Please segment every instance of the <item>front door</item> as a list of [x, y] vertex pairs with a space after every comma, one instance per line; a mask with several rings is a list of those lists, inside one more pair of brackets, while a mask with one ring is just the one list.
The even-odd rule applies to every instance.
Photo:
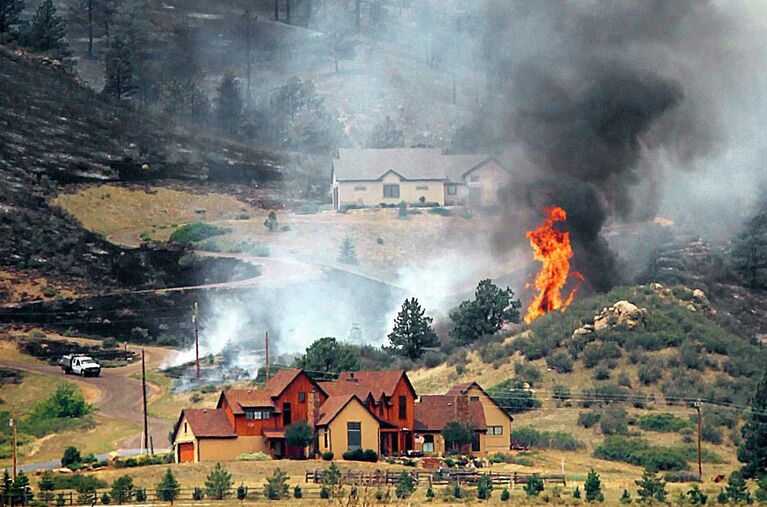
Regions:
[[270, 443], [271, 456], [276, 458], [280, 458], [284, 457], [284, 446], [282, 440], [271, 440]]
[[482, 191], [481, 187], [469, 187], [469, 204], [472, 206], [481, 206], [482, 202]]

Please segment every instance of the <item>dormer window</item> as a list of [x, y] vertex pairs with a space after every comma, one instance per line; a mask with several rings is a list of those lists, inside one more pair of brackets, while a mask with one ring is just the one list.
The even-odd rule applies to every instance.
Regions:
[[265, 420], [271, 418], [271, 410], [267, 408], [268, 409], [245, 409], [245, 418], [249, 420]]

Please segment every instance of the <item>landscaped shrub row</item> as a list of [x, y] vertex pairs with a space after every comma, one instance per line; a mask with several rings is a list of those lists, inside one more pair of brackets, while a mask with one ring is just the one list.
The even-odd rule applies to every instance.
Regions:
[[[619, 461], [641, 466], [648, 469], [662, 471], [674, 471], [687, 470], [689, 466], [688, 462], [696, 459], [697, 449], [694, 445], [674, 447], [651, 446], [646, 440], [639, 438], [630, 438], [622, 436], [609, 436], [594, 450], [594, 457], [611, 461]], [[721, 457], [705, 448], [702, 453], [703, 461], [711, 463], [721, 462]]]
[[370, 449], [365, 450], [361, 449], [355, 449], [357, 450], [349, 451], [343, 453], [343, 459], [351, 461], [365, 461], [374, 463], [378, 461], [379, 456], [374, 450]]
[[585, 447], [584, 443], [567, 433], [559, 431], [552, 432], [548, 431], [540, 431], [528, 426], [512, 429], [511, 436], [511, 441], [515, 444], [528, 447], [547, 449], [554, 449], [568, 451], [574, 451]]

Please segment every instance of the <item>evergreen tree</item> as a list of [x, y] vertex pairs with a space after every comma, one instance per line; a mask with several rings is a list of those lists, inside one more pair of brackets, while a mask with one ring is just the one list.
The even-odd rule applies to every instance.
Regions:
[[584, 485], [584, 489], [587, 502], [604, 502], [604, 497], [601, 487], [601, 481], [599, 475], [592, 469], [588, 474]]
[[132, 54], [131, 49], [122, 35], [116, 34], [109, 40], [109, 48], [105, 55], [105, 84], [103, 92], [120, 99], [132, 92], [136, 87], [133, 69]]
[[479, 499], [483, 500], [490, 499], [492, 494], [493, 486], [492, 480], [490, 476], [486, 474], [480, 475], [477, 485], [477, 495]]
[[385, 120], [375, 126], [368, 144], [369, 148], [385, 149], [386, 148], [400, 148], [404, 146], [404, 137], [402, 129], [397, 129], [395, 124], [388, 115]]
[[629, 491], [625, 488], [620, 498], [620, 502], [623, 504], [630, 504], [631, 502], [631, 497]]
[[111, 487], [110, 497], [119, 504], [131, 501], [134, 495], [134, 486], [132, 477], [127, 475], [123, 475], [114, 480]]
[[237, 499], [241, 501], [242, 503], [247, 497], [248, 489], [245, 485], [241, 483], [241, 484], [237, 489]]
[[280, 500], [288, 498], [289, 494], [288, 475], [279, 468], [276, 468], [271, 476], [266, 478], [266, 483], [264, 487], [264, 496], [270, 500]]
[[41, 492], [40, 496], [43, 501], [49, 504], [54, 498], [53, 490], [55, 489], [53, 474], [49, 471], [45, 471], [42, 476], [38, 486]]
[[642, 479], [634, 482], [638, 487], [637, 493], [642, 502], [653, 502], [651, 501], [665, 502], [666, 497], [665, 482], [654, 473], [646, 469], [643, 473]]
[[27, 505], [30, 503], [34, 496], [31, 489], [29, 479], [23, 471], [20, 471], [12, 484], [10, 497], [12, 505]]
[[306, 350], [305, 354], [294, 362], [295, 367], [317, 372], [325, 372], [356, 371], [360, 369], [360, 360], [351, 347], [343, 343], [338, 342], [335, 337], [323, 337], [313, 342]]
[[208, 476], [205, 485], [206, 493], [208, 497], [218, 500], [222, 500], [231, 495], [231, 489], [233, 484], [231, 473], [227, 472], [222, 463], [218, 462]]
[[350, 237], [345, 237], [342, 243], [339, 256], [339, 261], [346, 264], [357, 264], [358, 261], [356, 253], [356, 248], [354, 242]]
[[303, 456], [304, 448], [312, 443], [314, 439], [313, 432], [311, 428], [306, 421], [295, 421], [286, 427], [285, 432], [285, 441], [287, 445], [295, 447], [301, 448]]
[[471, 443], [473, 438], [473, 429], [469, 424], [465, 424], [458, 421], [448, 421], [442, 430], [442, 434], [445, 442], [445, 447], [447, 451], [456, 451], [460, 452], [461, 448]]
[[417, 482], [410, 472], [405, 471], [401, 473], [396, 484], [395, 491], [395, 496], [400, 499], [408, 499], [415, 491], [417, 486]]
[[737, 456], [739, 461], [745, 464], [740, 473], [747, 478], [759, 477], [767, 473], [767, 372], [757, 387], [752, 402], [749, 419], [742, 429], [743, 440], [738, 450]]
[[687, 495], [689, 499], [689, 503], [693, 505], [706, 505], [708, 498], [708, 496], [701, 490], [697, 484], [687, 491]]
[[517, 323], [520, 319], [520, 311], [521, 303], [518, 299], [514, 299], [514, 292], [509, 288], [501, 289], [489, 279], [480, 281], [475, 292], [475, 299], [462, 302], [457, 309], [450, 312], [450, 316], [454, 323], [454, 327], [450, 332], [451, 339], [457, 344], [462, 345], [473, 343], [485, 336], [489, 336], [500, 330], [503, 325], [509, 322]]
[[44, 0], [32, 17], [27, 33], [25, 35], [25, 42], [28, 47], [35, 51], [50, 54], [53, 58], [64, 59], [72, 55], [66, 37], [66, 27], [62, 17], [58, 15], [57, 10], [52, 0]]
[[726, 495], [730, 502], [735, 504], [742, 503], [752, 503], [751, 495], [748, 489], [746, 481], [742, 475], [737, 472], [733, 472], [728, 478], [728, 483], [725, 489]]
[[424, 315], [425, 311], [421, 306], [416, 298], [405, 299], [400, 311], [395, 319], [394, 327], [388, 338], [391, 345], [389, 348], [397, 354], [415, 360], [421, 357], [426, 347], [435, 347], [439, 345], [439, 340], [431, 325], [433, 319]]
[[173, 502], [178, 496], [180, 492], [180, 486], [173, 473], [169, 467], [163, 476], [163, 477], [156, 487], [156, 494], [158, 499], [167, 502]]
[[2, 482], [2, 489], [0, 493], [2, 494], [2, 498], [0, 500], [1, 505], [10, 505], [11, 494], [12, 490], [13, 482], [10, 476], [8, 469], [6, 468], [3, 473]]
[[3, 42], [3, 36], [10, 34], [13, 28], [20, 23], [20, 17], [24, 8], [24, 0], [0, 0], [0, 42]]
[[573, 497], [576, 499], [580, 499], [581, 497], [581, 493], [578, 485], [576, 487], [573, 493]]
[[233, 136], [237, 135], [239, 128], [242, 113], [243, 103], [237, 79], [231, 72], [227, 72], [224, 76], [217, 90], [216, 103], [216, 112], [220, 128], [228, 134]]
[[523, 488], [528, 497], [537, 497], [544, 489], [544, 485], [543, 481], [537, 473], [535, 473], [528, 477], [527, 482]]
[[733, 244], [732, 259], [734, 268], [751, 288], [767, 289], [767, 210], [763, 210], [749, 221]]

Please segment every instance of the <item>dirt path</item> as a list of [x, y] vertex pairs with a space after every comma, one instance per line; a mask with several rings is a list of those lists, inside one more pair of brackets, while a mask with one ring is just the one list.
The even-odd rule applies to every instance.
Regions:
[[[44, 364], [35, 364], [18, 360], [10, 360], [0, 359], [0, 367], [3, 367], [61, 377], [80, 386], [88, 395], [89, 401], [97, 407], [99, 414], [106, 418], [132, 422], [143, 426], [143, 415], [141, 381], [131, 376], [141, 371], [140, 360], [128, 366], [103, 369], [100, 377], [78, 377], [63, 374], [60, 367]], [[149, 432], [156, 448], [167, 448], [167, 436], [172, 426], [170, 421], [149, 416], [148, 422]], [[146, 368], [148, 372], [154, 371], [164, 362], [170, 359], [175, 352], [165, 349], [153, 347], [144, 347], [146, 358]], [[118, 442], [118, 448], [136, 448], [141, 446], [141, 434], [137, 434]], [[164, 391], [161, 387], [147, 382], [147, 399], [152, 400], [162, 396]], [[140, 351], [140, 347], [128, 346], [132, 349]]]

